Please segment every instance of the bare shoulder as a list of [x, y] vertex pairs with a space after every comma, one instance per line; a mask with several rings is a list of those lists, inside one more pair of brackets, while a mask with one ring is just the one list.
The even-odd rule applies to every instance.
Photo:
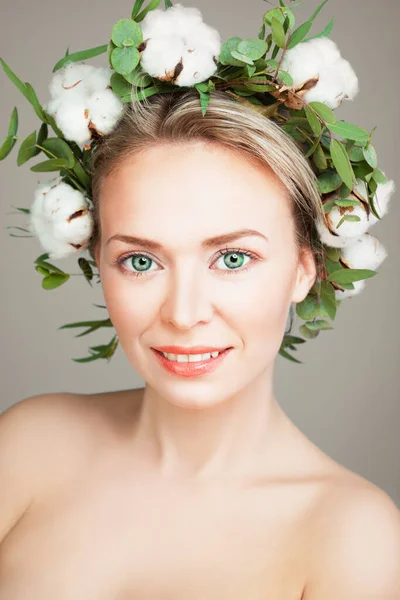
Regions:
[[373, 600], [400, 600], [400, 511], [388, 494], [368, 480], [340, 466], [335, 475], [329, 480], [328, 491], [315, 516], [313, 538], [316, 542], [311, 554], [310, 573], [303, 600], [337, 600], [355, 600], [367, 598]]

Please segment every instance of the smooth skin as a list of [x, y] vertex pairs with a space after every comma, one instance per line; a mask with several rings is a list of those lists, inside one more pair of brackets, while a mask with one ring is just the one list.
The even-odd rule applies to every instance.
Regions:
[[[310, 251], [297, 252], [288, 196], [275, 175], [223, 146], [199, 142], [177, 145], [161, 144], [125, 161], [106, 181], [100, 193], [102, 238], [95, 250], [107, 307], [126, 357], [146, 383], [144, 388], [87, 395], [63, 393], [35, 396], [15, 404], [0, 417], [0, 600], [263, 600], [400, 600], [400, 512], [386, 493], [328, 457], [299, 430], [281, 408], [273, 392], [273, 372], [291, 303], [304, 299], [315, 279], [315, 264]], [[230, 346], [234, 349], [212, 374], [184, 379], [163, 369], [150, 349], [164, 344]], [[203, 245], [204, 240], [246, 228], [257, 231], [265, 237], [247, 235], [212, 247]], [[115, 235], [141, 237], [159, 243], [159, 247], [112, 239]], [[135, 277], [140, 268], [147, 273]]]

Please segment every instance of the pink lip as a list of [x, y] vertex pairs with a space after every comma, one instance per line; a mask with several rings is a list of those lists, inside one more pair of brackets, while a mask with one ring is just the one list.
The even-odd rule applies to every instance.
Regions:
[[154, 349], [162, 352], [174, 354], [199, 354], [210, 353], [216, 351], [222, 351], [226, 349], [226, 347], [213, 347], [199, 346], [189, 347], [177, 346], [167, 345], [169, 346], [164, 346], [153, 348]]
[[163, 367], [170, 372], [177, 375], [188, 378], [210, 373], [216, 369], [233, 348], [228, 348], [220, 353], [217, 358], [212, 358], [207, 360], [195, 362], [187, 362], [183, 363], [181, 362], [171, 361], [164, 357], [162, 353], [152, 348], [152, 350]]

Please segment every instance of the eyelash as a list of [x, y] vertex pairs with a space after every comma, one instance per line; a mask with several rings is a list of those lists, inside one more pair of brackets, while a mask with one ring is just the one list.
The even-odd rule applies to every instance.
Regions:
[[[118, 266], [123, 273], [137, 277], [147, 276], [151, 271], [143, 272], [129, 271], [123, 267], [123, 263], [130, 258], [137, 256], [144, 256], [151, 259], [155, 262], [153, 258], [145, 252], [132, 252], [128, 254], [123, 255], [114, 261], [114, 264]], [[256, 255], [249, 251], [245, 251], [237, 248], [226, 248], [219, 251], [215, 262], [222, 256], [226, 255], [224, 254], [237, 253], [242, 254], [252, 259], [248, 264], [248, 265], [259, 259]], [[239, 274], [247, 271], [251, 268], [248, 266], [238, 269], [232, 269], [222, 270], [226, 273], [233, 274]]]

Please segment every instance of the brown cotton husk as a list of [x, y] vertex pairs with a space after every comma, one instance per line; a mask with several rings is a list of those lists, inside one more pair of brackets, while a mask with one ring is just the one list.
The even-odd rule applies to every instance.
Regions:
[[181, 59], [177, 64], [174, 69], [166, 73], [163, 77], [159, 76], [156, 78], [162, 81], [174, 83], [179, 76], [180, 74], [183, 70], [183, 58], [181, 58]]
[[299, 84], [291, 86], [284, 85], [277, 90], [268, 93], [277, 98], [289, 108], [296, 110], [301, 110], [304, 106], [303, 96], [310, 90], [317, 85], [320, 76], [316, 76]]
[[73, 219], [78, 218], [87, 214], [88, 213], [88, 209], [87, 208], [83, 208], [75, 212], [67, 218], [67, 222], [71, 222]]

